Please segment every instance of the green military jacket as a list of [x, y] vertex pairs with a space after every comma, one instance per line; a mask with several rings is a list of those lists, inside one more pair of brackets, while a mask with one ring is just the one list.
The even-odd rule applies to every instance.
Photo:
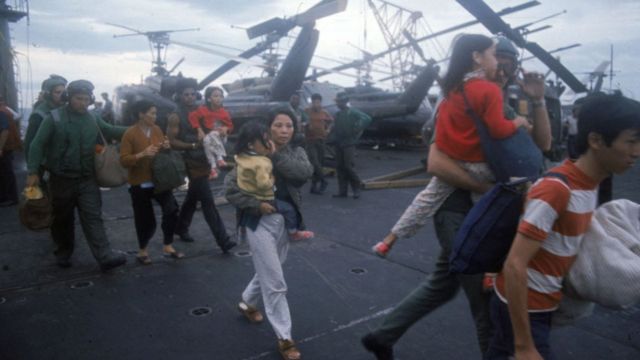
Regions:
[[338, 111], [335, 116], [334, 126], [329, 137], [329, 142], [339, 146], [346, 146], [355, 145], [366, 127], [368, 127], [372, 120], [370, 116], [354, 108], [350, 108]]
[[54, 174], [69, 177], [94, 177], [94, 160], [97, 144], [100, 138], [98, 131], [98, 125], [107, 140], [120, 140], [128, 127], [113, 126], [105, 122], [98, 116], [90, 112], [79, 114], [70, 111], [69, 107], [65, 106], [51, 111], [44, 119], [30, 145], [27, 166], [29, 174], [37, 174], [38, 167], [42, 164]]
[[31, 143], [35, 137], [40, 126], [45, 117], [56, 107], [48, 101], [44, 101], [35, 106], [29, 117], [28, 122], [28, 126], [25, 134], [24, 145], [25, 159], [28, 159], [29, 148]]

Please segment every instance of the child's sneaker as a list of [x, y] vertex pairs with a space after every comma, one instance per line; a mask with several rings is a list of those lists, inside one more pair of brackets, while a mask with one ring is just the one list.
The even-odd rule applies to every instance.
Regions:
[[383, 242], [378, 242], [377, 244], [372, 247], [372, 251], [377, 255], [383, 258], [385, 258], [388, 254], [391, 249], [391, 247], [385, 243]]
[[218, 178], [218, 173], [216, 169], [212, 168], [209, 176], [209, 180], [212, 180]]
[[295, 241], [299, 241], [313, 238], [316, 235], [311, 231], [297, 231], [289, 234], [291, 240]]
[[221, 160], [217, 160], [217, 167], [221, 169], [224, 169], [228, 167], [228, 165], [224, 159], [219, 159]]

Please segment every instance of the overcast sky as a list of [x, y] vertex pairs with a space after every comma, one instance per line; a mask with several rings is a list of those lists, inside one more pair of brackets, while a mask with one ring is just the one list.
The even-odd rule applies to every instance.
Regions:
[[[196, 32], [171, 33], [171, 39], [206, 46], [208, 42], [244, 49], [254, 46], [258, 39], [249, 40], [244, 31], [231, 26], [247, 27], [276, 16], [290, 16], [306, 10], [318, 1], [276, 0], [263, 1], [251, 0], [145, 0], [63, 1], [31, 0], [28, 26], [26, 19], [12, 26], [15, 50], [19, 53], [24, 102], [31, 103], [31, 91], [37, 94], [42, 80], [52, 73], [60, 74], [71, 80], [85, 78], [94, 82], [98, 92], [112, 92], [115, 86], [125, 83], [139, 83], [141, 78], [150, 74], [151, 55], [146, 38], [139, 36], [113, 38], [114, 34], [124, 34], [128, 31], [104, 24], [110, 22], [145, 31], [191, 28], [201, 28]], [[636, 99], [640, 98], [640, 71], [637, 61], [640, 51], [640, 0], [539, 0], [543, 4], [503, 18], [514, 27], [564, 10], [568, 13], [533, 26], [552, 25], [551, 29], [532, 34], [528, 38], [549, 50], [576, 43], [582, 46], [558, 54], [562, 62], [581, 79], [603, 61], [609, 60], [610, 44], [614, 45], [614, 70], [613, 87]], [[373, 53], [385, 50], [387, 46], [365, 0], [350, 0], [346, 11], [318, 21], [317, 27], [320, 31], [320, 43], [315, 54], [345, 62], [361, 57], [357, 46]], [[437, 31], [473, 19], [471, 15], [454, 0], [390, 0], [404, 7], [424, 13], [418, 36], [428, 35], [428, 28]], [[227, 59], [172, 45], [168, 50], [166, 60], [170, 68], [181, 58], [186, 57], [178, 69], [187, 76], [203, 78]], [[454, 34], [438, 37], [438, 42], [421, 42], [427, 57], [444, 59]], [[232, 81], [241, 77], [260, 74], [260, 68], [242, 64], [217, 80], [216, 85]], [[496, 11], [527, 1], [486, 0], [490, 7]], [[349, 86], [354, 83], [354, 78], [332, 75], [322, 79]], [[315, 58], [312, 63], [325, 68], [338, 65], [330, 60]], [[529, 69], [547, 71], [538, 61], [528, 61], [523, 65]], [[489, 34], [483, 26], [477, 25], [461, 31]], [[292, 45], [293, 39], [283, 39], [279, 46], [284, 49]], [[215, 47], [220, 51], [237, 54], [234, 50]], [[374, 80], [384, 74], [373, 73]], [[365, 23], [367, 30], [366, 43], [364, 35]], [[605, 89], [610, 86], [606, 78]], [[383, 70], [380, 64], [375, 67]]]

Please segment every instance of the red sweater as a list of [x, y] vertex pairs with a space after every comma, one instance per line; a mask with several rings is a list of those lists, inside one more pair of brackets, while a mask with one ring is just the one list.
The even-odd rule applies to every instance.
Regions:
[[[442, 102], [438, 111], [435, 140], [439, 149], [454, 159], [470, 162], [484, 162], [484, 156], [480, 142], [480, 138], [476, 130], [475, 122], [465, 111], [465, 104], [462, 92], [452, 90]], [[516, 133], [516, 128], [513, 122], [505, 118], [502, 91], [495, 83], [482, 79], [471, 79], [465, 83], [464, 88], [465, 93], [474, 112], [482, 118], [489, 131], [491, 137], [498, 139], [505, 138]]]
[[201, 127], [200, 120], [202, 120], [204, 127], [208, 130], [213, 130], [224, 125], [229, 129], [229, 133], [231, 133], [233, 129], [233, 124], [229, 114], [223, 107], [213, 110], [209, 109], [206, 105], [202, 105], [195, 110], [189, 113], [189, 121], [192, 127], [197, 129]]

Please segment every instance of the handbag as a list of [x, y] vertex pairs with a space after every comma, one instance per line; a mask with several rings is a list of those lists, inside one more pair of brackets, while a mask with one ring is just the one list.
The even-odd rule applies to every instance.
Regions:
[[[473, 274], [482, 273], [495, 273], [500, 271], [516, 234], [529, 183], [535, 181], [537, 177], [529, 177], [506, 183], [498, 183], [480, 198], [466, 216], [454, 239], [451, 253], [449, 259], [451, 273]], [[566, 175], [550, 172], [543, 177], [556, 177], [567, 183]]]
[[96, 125], [104, 146], [101, 150], [96, 152], [94, 160], [94, 165], [97, 184], [101, 187], [117, 187], [126, 183], [128, 179], [128, 171], [120, 164], [120, 152], [118, 146], [107, 142], [96, 120]]
[[488, 129], [480, 117], [473, 111], [463, 89], [462, 94], [464, 99], [466, 112], [475, 122], [477, 131], [479, 135], [481, 144], [485, 158], [495, 177], [498, 182], [508, 182], [511, 177], [535, 177], [539, 176], [543, 168], [543, 157], [542, 153], [526, 130], [527, 129], [520, 128], [512, 135], [503, 139], [495, 139], [491, 137]]
[[186, 171], [186, 166], [181, 154], [175, 151], [169, 150], [164, 150], [157, 153], [154, 158], [152, 164], [152, 180], [154, 184], [154, 193], [158, 194], [179, 187], [185, 183]]

